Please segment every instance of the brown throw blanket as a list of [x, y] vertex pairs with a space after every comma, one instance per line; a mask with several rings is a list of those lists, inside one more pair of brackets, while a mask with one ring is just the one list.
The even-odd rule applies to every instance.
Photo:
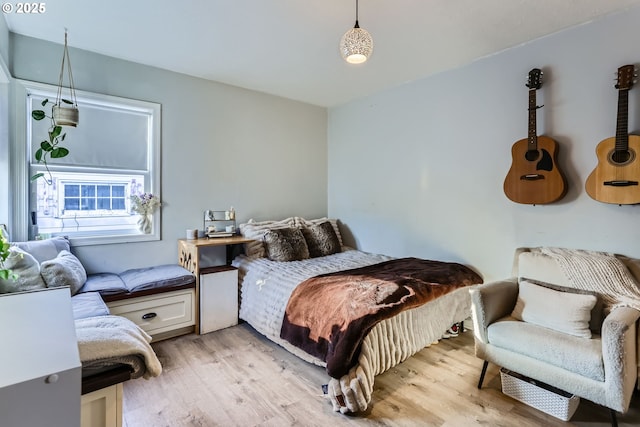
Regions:
[[470, 269], [460, 264], [411, 258], [402, 258], [360, 268], [321, 275], [306, 280], [295, 288], [288, 302], [281, 330], [281, 337], [306, 352], [326, 362], [326, 370], [331, 377], [340, 378], [356, 364], [362, 341], [367, 334], [378, 322], [391, 317], [402, 311], [416, 307], [461, 287], [482, 283], [482, 278]]

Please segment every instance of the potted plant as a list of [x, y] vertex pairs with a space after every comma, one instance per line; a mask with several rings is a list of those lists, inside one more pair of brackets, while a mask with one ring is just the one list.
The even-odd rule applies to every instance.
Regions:
[[15, 278], [15, 274], [13, 274], [11, 270], [6, 268], [4, 263], [10, 253], [9, 249], [10, 245], [7, 239], [4, 234], [0, 230], [0, 279], [4, 279]]
[[[50, 178], [45, 178], [45, 173], [41, 172], [32, 176], [31, 179], [33, 181], [41, 177], [45, 179], [48, 184], [52, 184], [52, 180], [47, 161], [48, 158], [63, 158], [69, 154], [69, 150], [60, 145], [66, 138], [66, 133], [62, 133], [62, 126], [67, 124], [63, 121], [56, 121], [55, 117], [61, 109], [75, 111], [75, 122], [77, 125], [78, 113], [77, 108], [63, 108], [46, 99], [40, 104], [44, 107], [49, 103], [53, 104], [51, 116], [47, 116], [44, 110], [33, 110], [31, 114], [33, 119], [37, 121], [43, 120], [46, 117], [51, 119], [51, 126], [48, 132], [48, 139], [41, 141], [40, 146], [35, 153], [35, 158], [38, 163], [43, 163]], [[61, 99], [65, 103], [73, 105], [72, 101]]]

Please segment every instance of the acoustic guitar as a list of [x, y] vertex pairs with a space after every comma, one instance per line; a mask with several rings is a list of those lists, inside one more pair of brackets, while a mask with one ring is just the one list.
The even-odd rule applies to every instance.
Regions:
[[587, 179], [585, 186], [587, 192], [590, 197], [600, 202], [616, 204], [635, 204], [640, 203], [640, 161], [638, 157], [640, 153], [640, 135], [628, 135], [628, 94], [634, 83], [635, 69], [633, 65], [626, 65], [619, 68], [616, 87], [618, 91], [618, 102], [616, 136], [602, 141], [596, 146], [596, 154], [599, 162]]
[[526, 85], [529, 89], [528, 118], [528, 138], [519, 140], [513, 144], [511, 152], [512, 156], [512, 164], [504, 182], [504, 191], [507, 197], [514, 202], [525, 204], [546, 204], [554, 202], [562, 198], [566, 193], [566, 181], [556, 162], [558, 144], [551, 138], [537, 135], [537, 126], [536, 113], [537, 109], [543, 106], [536, 106], [536, 92], [542, 85], [542, 71], [535, 67], [529, 73]]

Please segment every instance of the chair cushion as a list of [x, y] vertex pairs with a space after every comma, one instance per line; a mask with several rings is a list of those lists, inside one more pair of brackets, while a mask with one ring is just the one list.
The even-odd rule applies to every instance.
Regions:
[[589, 325], [592, 310], [598, 300], [596, 296], [589, 294], [581, 294], [558, 291], [535, 284], [527, 280], [519, 280], [519, 292], [512, 316], [518, 320], [532, 323], [561, 332], [583, 338], [591, 338], [591, 332]]
[[552, 330], [535, 324], [519, 321], [509, 316], [496, 321], [487, 328], [488, 342], [492, 345], [539, 360], [597, 381], [604, 381], [604, 365], [602, 355], [602, 343], [600, 335], [593, 335], [592, 339], [585, 339]]

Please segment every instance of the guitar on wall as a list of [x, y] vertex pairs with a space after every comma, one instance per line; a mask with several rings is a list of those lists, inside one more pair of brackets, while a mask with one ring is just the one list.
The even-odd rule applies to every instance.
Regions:
[[600, 202], [616, 204], [635, 204], [640, 203], [640, 161], [638, 157], [640, 153], [640, 135], [628, 135], [628, 97], [629, 91], [634, 84], [635, 70], [633, 65], [626, 65], [619, 68], [616, 87], [618, 91], [618, 102], [616, 136], [602, 141], [596, 146], [596, 154], [599, 162], [587, 179], [585, 186], [587, 192], [590, 197]]
[[556, 162], [558, 144], [551, 138], [537, 135], [536, 110], [542, 106], [536, 106], [536, 92], [542, 85], [542, 70], [535, 68], [529, 72], [526, 86], [529, 88], [528, 117], [528, 138], [515, 142], [512, 147], [512, 164], [504, 182], [504, 191], [507, 197], [514, 202], [525, 204], [546, 204], [554, 202], [562, 198], [567, 193], [566, 181]]

